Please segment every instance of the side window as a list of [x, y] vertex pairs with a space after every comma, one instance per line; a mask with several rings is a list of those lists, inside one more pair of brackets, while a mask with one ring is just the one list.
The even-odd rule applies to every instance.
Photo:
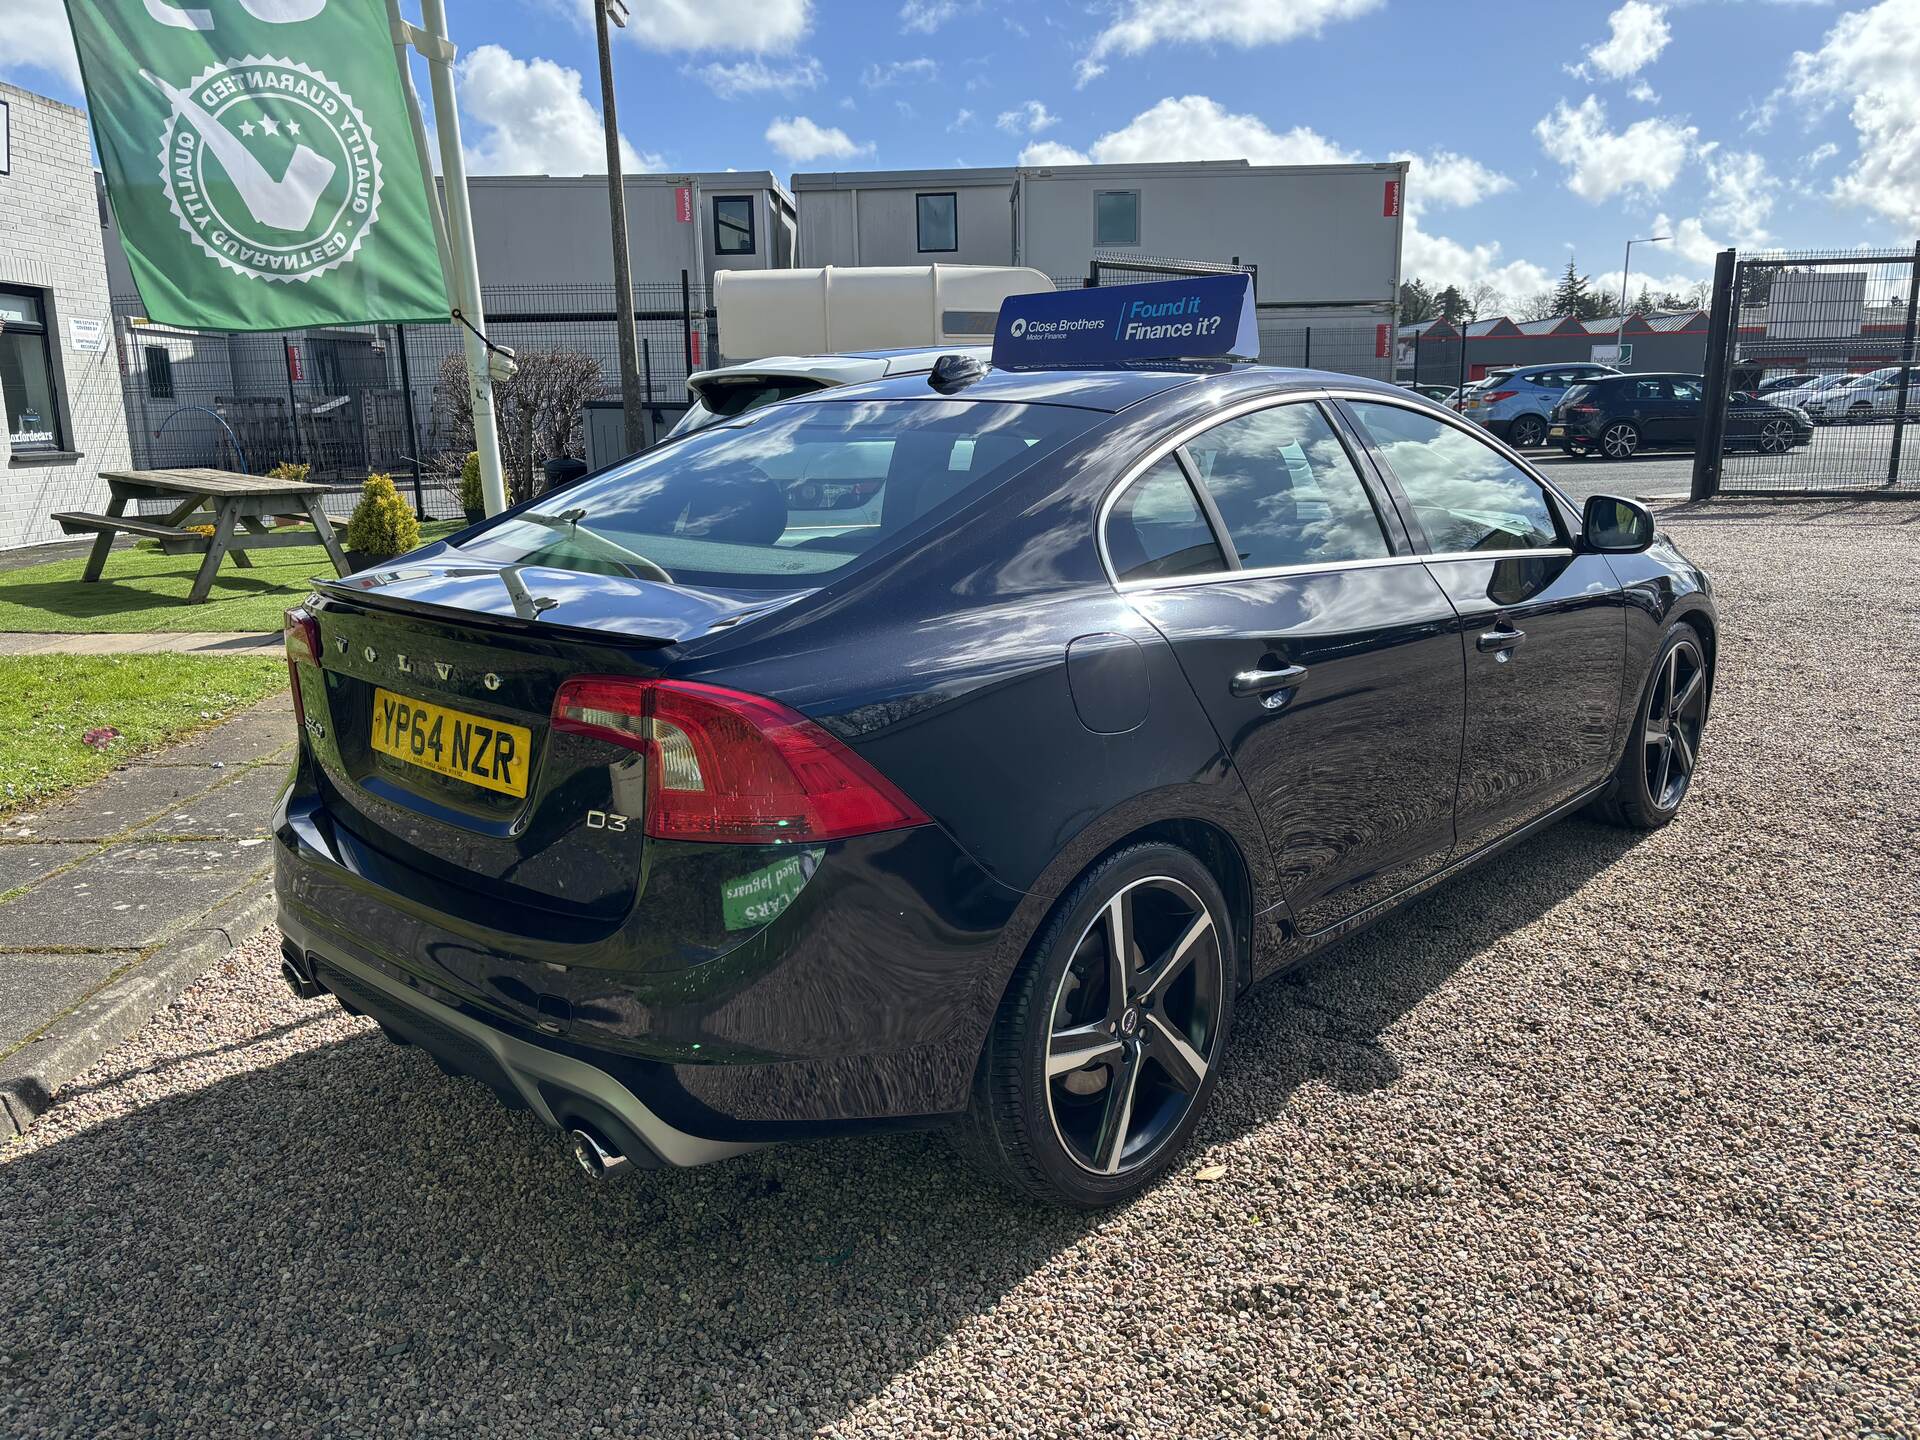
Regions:
[[1656, 401], [1668, 398], [1664, 382], [1656, 379], [1641, 379], [1634, 382], [1633, 399], [1641, 401]]
[[1117, 579], [1123, 581], [1212, 573], [1227, 570], [1227, 562], [1179, 462], [1170, 455], [1160, 460], [1132, 484], [1108, 513], [1105, 534], [1107, 551]]
[[1673, 399], [1684, 401], [1698, 401], [1701, 397], [1701, 389], [1699, 385], [1688, 381], [1673, 381], [1670, 385]]
[[1443, 421], [1403, 407], [1356, 400], [1351, 409], [1395, 475], [1435, 553], [1548, 548], [1561, 542], [1544, 490], [1533, 479], [1479, 439]]
[[1297, 566], [1386, 557], [1391, 552], [1363, 482], [1328, 420], [1315, 404], [1298, 402], [1279, 405], [1225, 422], [1190, 442], [1187, 449], [1246, 568]]
[[916, 195], [916, 218], [917, 250], [922, 253], [953, 252], [957, 250], [957, 192], [920, 194]]
[[715, 196], [713, 202], [714, 233], [713, 242], [715, 253], [723, 255], [750, 255], [755, 253], [754, 204], [751, 196]]

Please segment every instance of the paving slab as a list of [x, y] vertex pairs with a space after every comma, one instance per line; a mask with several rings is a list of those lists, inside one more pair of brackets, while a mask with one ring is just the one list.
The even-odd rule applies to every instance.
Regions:
[[224, 765], [227, 769], [261, 759], [290, 755], [295, 739], [295, 723], [289, 697], [283, 692], [249, 708], [212, 731], [146, 756], [144, 763], [160, 767]]
[[28, 841], [0, 845], [0, 895], [36, 883], [50, 873], [88, 854], [97, 847], [83, 843], [43, 843]]
[[107, 655], [161, 653], [216, 654], [249, 654], [278, 648], [284, 641], [279, 632], [95, 633], [53, 633], [23, 632], [0, 634], [0, 655], [53, 654]]
[[0, 839], [75, 840], [104, 840], [119, 836], [170, 809], [181, 806], [230, 778], [226, 771], [210, 767], [162, 766], [138, 763], [114, 772], [108, 777], [52, 804], [16, 814], [0, 826]]
[[274, 806], [289, 777], [289, 767], [270, 759], [240, 771], [233, 778], [164, 813], [137, 833], [138, 837], [165, 835], [243, 837], [265, 835], [270, 829]]
[[159, 943], [203, 915], [253, 877], [264, 874], [272, 856], [265, 841], [152, 841], [119, 843], [0, 906], [0, 946], [17, 950], [143, 948]]
[[0, 992], [8, 1001], [0, 1010], [0, 1053], [4, 1053], [94, 993], [113, 974], [139, 958], [137, 950], [79, 955], [0, 954]]

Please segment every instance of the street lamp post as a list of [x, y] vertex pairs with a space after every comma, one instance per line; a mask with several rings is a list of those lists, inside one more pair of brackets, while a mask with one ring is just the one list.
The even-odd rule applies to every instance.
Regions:
[[1627, 242], [1623, 264], [1621, 295], [1616, 328], [1615, 364], [1619, 365], [1624, 349], [1624, 328], [1627, 312], [1627, 296], [1631, 259], [1631, 251], [1634, 245], [1644, 243], [1659, 243], [1671, 240], [1671, 236], [1633, 238]]
[[627, 16], [625, 0], [594, 0], [606, 146], [619, 360], [625, 444], [629, 455], [645, 447], [645, 430], [639, 372], [622, 163], [611, 58], [609, 22], [624, 29]]

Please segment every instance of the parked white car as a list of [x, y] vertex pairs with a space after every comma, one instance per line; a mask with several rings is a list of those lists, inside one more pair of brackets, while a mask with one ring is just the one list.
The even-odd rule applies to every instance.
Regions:
[[[1892, 366], [1849, 379], [1846, 383], [1831, 387], [1802, 407], [1814, 420], [1829, 422], [1858, 422], [1893, 417], [1900, 403], [1901, 367]], [[1908, 371], [1906, 405], [1907, 415], [1920, 414], [1920, 366]]]

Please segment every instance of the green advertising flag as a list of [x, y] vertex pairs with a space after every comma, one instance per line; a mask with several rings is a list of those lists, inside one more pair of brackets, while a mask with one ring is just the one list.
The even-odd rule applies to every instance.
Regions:
[[384, 0], [67, 0], [97, 147], [127, 257], [149, 318], [159, 323], [226, 330], [271, 330], [323, 324], [447, 320], [450, 310]]

